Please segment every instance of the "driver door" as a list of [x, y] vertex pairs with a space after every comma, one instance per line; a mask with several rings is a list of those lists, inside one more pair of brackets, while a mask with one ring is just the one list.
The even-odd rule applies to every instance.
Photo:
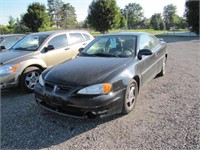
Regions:
[[153, 54], [148, 56], [142, 56], [141, 65], [141, 84], [142, 86], [147, 84], [150, 81], [157, 75], [158, 65], [156, 62], [157, 62], [157, 55], [155, 55], [155, 50], [151, 39], [149, 35], [145, 34], [143, 35], [141, 35], [139, 43], [139, 49], [149, 49], [151, 50]]

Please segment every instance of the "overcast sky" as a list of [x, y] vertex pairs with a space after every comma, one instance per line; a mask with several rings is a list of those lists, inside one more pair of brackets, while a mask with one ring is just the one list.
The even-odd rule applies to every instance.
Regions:
[[[163, 11], [163, 7], [169, 4], [173, 4], [176, 5], [177, 9], [177, 13], [179, 16], [183, 16], [185, 7], [185, 0], [116, 0], [118, 5], [120, 8], [124, 8], [128, 3], [139, 3], [142, 7], [144, 11], [144, 16], [148, 18], [149, 18], [155, 13], [162, 13]], [[15, 18], [20, 17], [20, 15], [26, 12], [28, 5], [34, 2], [39, 2], [47, 6], [47, 0], [0, 0], [0, 24], [8, 24], [8, 20], [9, 16], [11, 16]], [[68, 3], [75, 7], [76, 12], [78, 21], [82, 21], [86, 18], [88, 10], [88, 7], [92, 0], [63, 0], [63, 2]]]

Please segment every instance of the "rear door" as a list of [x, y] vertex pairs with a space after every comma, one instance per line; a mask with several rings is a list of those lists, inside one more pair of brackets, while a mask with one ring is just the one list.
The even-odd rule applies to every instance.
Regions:
[[51, 38], [53, 39], [50, 39], [47, 45], [47, 46], [51, 46], [50, 45], [54, 47], [54, 49], [52, 50], [47, 51], [46, 54], [47, 62], [48, 66], [52, 66], [62, 62], [71, 58], [72, 56], [72, 52], [68, 50], [68, 42], [67, 35], [65, 34], [59, 34], [61, 35], [57, 35], [53, 37]]
[[70, 37], [69, 43], [70, 47], [69, 45], [69, 50], [71, 51], [74, 56], [75, 56], [79, 53], [79, 49], [82, 48], [84, 48], [87, 44], [87, 43], [84, 38], [82, 34], [77, 32], [73, 32], [75, 33], [69, 33], [69, 39]]

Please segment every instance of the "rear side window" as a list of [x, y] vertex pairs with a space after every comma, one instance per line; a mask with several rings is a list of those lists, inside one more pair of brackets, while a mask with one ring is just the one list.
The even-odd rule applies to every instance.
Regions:
[[83, 34], [84, 38], [87, 40], [91, 40], [91, 38], [88, 34], [84, 33]]
[[159, 41], [155, 36], [151, 35], [152, 42], [152, 46], [153, 48], [157, 46], [159, 42]]
[[69, 33], [71, 41], [71, 44], [80, 43], [84, 41], [85, 41], [83, 37], [80, 33]]
[[61, 34], [63, 35], [59, 35], [51, 39], [48, 43], [48, 45], [53, 45], [55, 49], [67, 46], [68, 44], [68, 42], [66, 34]]
[[142, 35], [141, 35], [139, 43], [139, 49], [150, 49], [151, 51], [152, 47], [152, 43], [151, 39], [148, 35], [144, 34]]

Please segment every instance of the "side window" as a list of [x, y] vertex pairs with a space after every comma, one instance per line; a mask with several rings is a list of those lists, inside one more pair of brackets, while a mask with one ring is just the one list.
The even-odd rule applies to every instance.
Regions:
[[139, 43], [139, 49], [152, 49], [152, 43], [150, 37], [148, 35], [144, 34], [145, 35], [141, 35]]
[[91, 38], [88, 34], [84, 33], [83, 34], [83, 35], [86, 40], [86, 41], [91, 39]]
[[51, 39], [48, 43], [48, 45], [52, 45], [56, 48], [55, 49], [67, 46], [68, 44], [68, 42], [66, 34], [61, 34], [63, 35], [59, 35]]
[[77, 43], [81, 43], [81, 42], [85, 41], [83, 37], [80, 33], [69, 33], [71, 41], [71, 44]]
[[152, 43], [152, 48], [153, 48], [157, 46], [159, 42], [157, 38], [155, 36], [151, 35]]

